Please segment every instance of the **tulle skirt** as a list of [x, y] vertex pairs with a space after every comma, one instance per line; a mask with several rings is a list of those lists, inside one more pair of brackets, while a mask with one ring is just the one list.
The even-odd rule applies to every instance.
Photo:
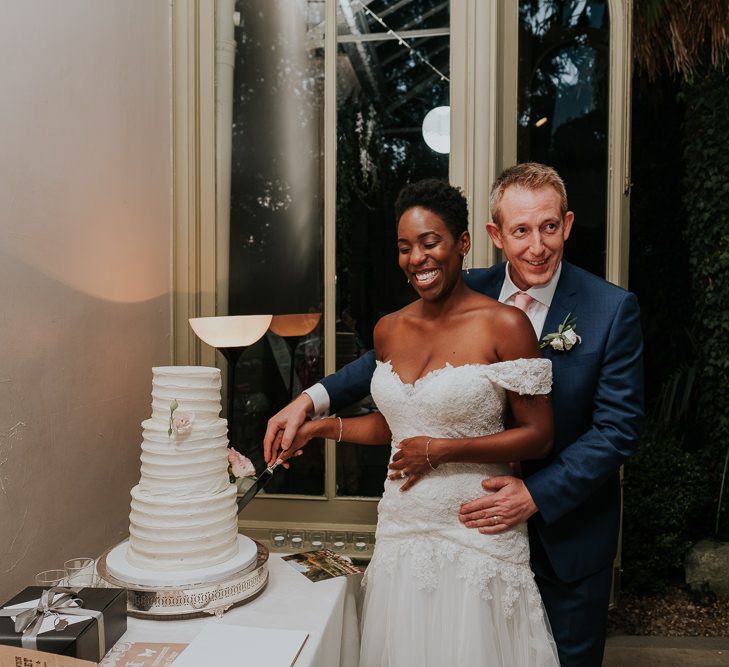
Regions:
[[476, 587], [461, 575], [458, 560], [445, 559], [431, 564], [439, 579], [436, 586], [421, 586], [414, 574], [420, 564], [414, 563], [411, 554], [401, 553], [394, 567], [375, 567], [367, 575], [363, 611], [360, 667], [480, 667], [559, 667], [556, 647], [531, 573], [526, 565], [520, 565], [529, 584], [522, 588], [515, 600], [513, 588], [498, 576], [491, 578], [485, 589]]

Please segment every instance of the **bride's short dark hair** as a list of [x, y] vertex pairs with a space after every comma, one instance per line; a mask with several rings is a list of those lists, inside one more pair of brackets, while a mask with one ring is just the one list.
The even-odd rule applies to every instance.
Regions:
[[450, 185], [447, 181], [433, 178], [428, 178], [406, 185], [399, 193], [395, 203], [395, 218], [397, 223], [404, 212], [413, 207], [422, 207], [439, 216], [444, 222], [455, 239], [459, 238], [463, 232], [468, 230], [468, 206], [467, 201], [459, 188]]

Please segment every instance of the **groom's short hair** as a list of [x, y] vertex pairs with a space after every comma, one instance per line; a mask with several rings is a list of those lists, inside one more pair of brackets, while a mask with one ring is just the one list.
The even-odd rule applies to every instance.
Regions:
[[505, 169], [497, 178], [492, 185], [489, 200], [489, 207], [492, 220], [497, 226], [501, 228], [502, 221], [500, 215], [500, 204], [506, 190], [510, 187], [519, 187], [529, 190], [536, 190], [545, 187], [552, 187], [560, 197], [560, 205], [562, 218], [567, 213], [568, 207], [566, 189], [562, 179], [554, 168], [540, 163], [532, 162], [524, 162]]

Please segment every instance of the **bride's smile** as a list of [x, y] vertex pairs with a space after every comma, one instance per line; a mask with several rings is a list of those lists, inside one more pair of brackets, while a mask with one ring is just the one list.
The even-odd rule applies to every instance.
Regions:
[[460, 279], [464, 254], [468, 251], [470, 240], [467, 232], [456, 235], [447, 223], [437, 214], [421, 206], [415, 206], [406, 210], [401, 216], [398, 223], [398, 254], [400, 267], [421, 298], [428, 301], [442, 300], [450, 294]]
[[415, 279], [417, 284], [422, 287], [431, 284], [436, 278], [438, 273], [438, 269], [426, 269], [428, 270], [418, 271], [414, 272]]

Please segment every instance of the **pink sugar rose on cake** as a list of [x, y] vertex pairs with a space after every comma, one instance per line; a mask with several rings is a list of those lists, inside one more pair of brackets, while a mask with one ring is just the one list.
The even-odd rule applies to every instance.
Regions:
[[228, 449], [228, 460], [231, 474], [236, 478], [249, 477], [256, 477], [256, 472], [255, 467], [249, 459], [234, 449], [230, 447]]
[[172, 420], [172, 428], [176, 435], [183, 435], [191, 432], [195, 417], [193, 412], [187, 412], [175, 411]]

